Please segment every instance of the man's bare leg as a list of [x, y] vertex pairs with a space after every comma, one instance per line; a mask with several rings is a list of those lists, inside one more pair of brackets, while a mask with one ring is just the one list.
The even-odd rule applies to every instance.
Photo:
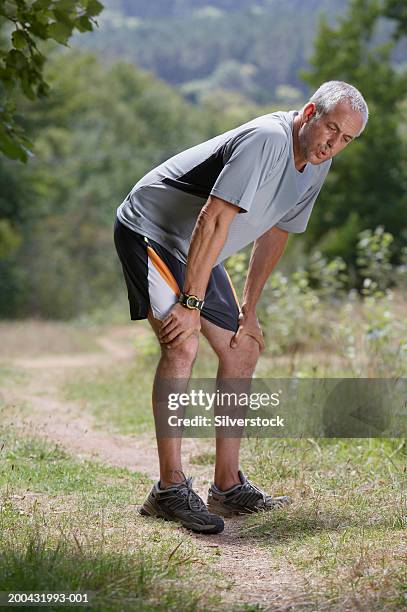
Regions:
[[[201, 317], [201, 330], [204, 335], [219, 358], [219, 363], [217, 375], [217, 384], [222, 386], [222, 379], [237, 379], [242, 378], [251, 379], [259, 356], [259, 345], [254, 339], [248, 336], [244, 336], [237, 347], [232, 349], [229, 343], [235, 332], [223, 329]], [[239, 457], [241, 438], [216, 437], [216, 459], [214, 481], [215, 485], [221, 490], [225, 490], [241, 482], [238, 475], [239, 465]]]
[[[157, 368], [153, 386], [153, 391], [152, 396], [154, 417], [157, 425], [159, 416], [158, 395], [159, 379], [182, 379], [189, 380], [191, 373], [193, 364], [197, 353], [199, 341], [198, 336], [192, 335], [181, 346], [169, 349], [160, 343], [161, 349], [161, 357]], [[160, 475], [160, 487], [164, 488], [175, 482], [180, 482], [183, 480], [180, 471], [182, 471], [181, 449], [182, 439], [181, 437], [166, 438], [157, 436], [157, 448], [159, 457]], [[148, 319], [158, 339], [158, 331], [161, 325], [161, 321], [154, 318], [150, 309]]]

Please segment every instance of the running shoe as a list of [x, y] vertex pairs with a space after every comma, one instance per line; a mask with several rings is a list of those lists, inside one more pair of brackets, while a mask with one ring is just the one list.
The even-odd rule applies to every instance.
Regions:
[[210, 511], [225, 517], [229, 517], [240, 514], [249, 514], [261, 511], [267, 511], [283, 507], [293, 502], [289, 496], [272, 497], [266, 493], [247, 479], [240, 469], [238, 473], [241, 484], [236, 485], [225, 491], [218, 489], [215, 484], [212, 484], [208, 492], [208, 497], [207, 506]]
[[222, 532], [224, 528], [224, 523], [223, 519], [215, 514], [209, 513], [205, 504], [201, 498], [192, 488], [192, 477], [186, 478], [184, 475], [184, 481], [173, 485], [167, 488], [161, 489], [159, 482], [154, 485], [139, 511], [142, 516], [151, 516], [181, 523], [185, 527], [193, 531], [201, 533], [214, 534]]

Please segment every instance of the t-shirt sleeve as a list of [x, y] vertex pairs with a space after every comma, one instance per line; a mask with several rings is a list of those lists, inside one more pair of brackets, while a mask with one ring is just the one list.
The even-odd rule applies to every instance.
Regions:
[[216, 196], [240, 207], [242, 212], [249, 211], [257, 191], [269, 173], [277, 163], [287, 144], [283, 134], [269, 130], [254, 129], [250, 131], [233, 137], [227, 144], [224, 154], [225, 164], [209, 194]]
[[324, 182], [329, 166], [326, 171], [316, 185], [310, 188], [299, 202], [285, 214], [276, 225], [279, 228], [291, 233], [301, 233], [306, 230], [315, 202]]

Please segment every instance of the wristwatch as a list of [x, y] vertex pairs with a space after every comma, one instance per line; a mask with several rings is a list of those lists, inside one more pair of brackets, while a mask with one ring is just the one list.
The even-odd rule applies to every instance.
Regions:
[[204, 300], [200, 300], [197, 296], [183, 293], [181, 293], [178, 300], [180, 304], [186, 308], [191, 309], [196, 309], [201, 311], [203, 308], [204, 304]]

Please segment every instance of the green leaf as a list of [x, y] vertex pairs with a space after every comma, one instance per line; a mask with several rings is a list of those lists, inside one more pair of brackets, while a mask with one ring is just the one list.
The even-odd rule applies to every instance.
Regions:
[[1, 78], [1, 82], [5, 90], [8, 94], [10, 94], [14, 88], [16, 84], [16, 81], [8, 75], [4, 77]]
[[21, 30], [15, 30], [12, 34], [12, 42], [13, 46], [17, 49], [22, 49], [26, 47], [28, 42], [26, 34]]
[[22, 52], [18, 50], [13, 49], [9, 51], [6, 57], [6, 66], [10, 69], [14, 69], [18, 72], [26, 71], [28, 68], [28, 63], [26, 58]]
[[44, 40], [48, 38], [48, 30], [47, 25], [48, 21], [48, 17], [44, 16], [43, 23], [39, 18], [38, 14], [35, 19], [32, 20], [28, 29], [29, 33], [30, 33]]
[[44, 81], [43, 81], [38, 85], [37, 90], [37, 94], [39, 98], [41, 98], [46, 97], [49, 93], [50, 88], [48, 84]]
[[99, 14], [103, 11], [104, 7], [102, 3], [97, 0], [88, 0], [86, 12], [88, 16], [95, 16]]
[[74, 26], [75, 19], [75, 15], [70, 12], [66, 11], [63, 11], [59, 9], [54, 9], [53, 12], [54, 17], [56, 22], [65, 24], [72, 29]]
[[72, 32], [72, 28], [63, 23], [54, 22], [48, 26], [48, 36], [53, 39], [62, 44], [66, 44]]
[[48, 9], [48, 7], [52, 4], [53, 0], [36, 0], [33, 5], [32, 8], [33, 11]]
[[75, 27], [81, 32], [90, 31], [94, 30], [92, 24], [89, 19], [85, 16], [82, 16], [75, 20]]
[[71, 12], [75, 10], [78, 4], [78, 0], [58, 0], [55, 4], [55, 8], [59, 11], [67, 12]]
[[5, 130], [0, 127], [0, 149], [5, 155], [11, 159], [18, 159], [22, 161], [27, 161], [27, 152], [24, 146], [18, 140], [11, 137], [7, 134]]
[[52, 16], [52, 12], [49, 10], [44, 10], [42, 11], [37, 11], [33, 17], [32, 22], [32, 24], [38, 23], [42, 25], [43, 26], [47, 26], [50, 21]]
[[21, 85], [23, 92], [27, 98], [31, 100], [35, 100], [36, 96], [32, 86], [34, 86], [33, 85], [32, 81], [31, 83], [26, 77], [21, 79]]
[[8, 18], [15, 18], [17, 15], [17, 9], [14, 3], [13, 4], [9, 2], [9, 3], [2, 2], [1, 4], [0, 2], [0, 15], [1, 15]]
[[31, 58], [33, 62], [38, 68], [42, 68], [44, 64], [45, 60], [45, 56], [40, 53], [41, 52], [35, 52], [37, 53], [32, 53]]
[[10, 255], [17, 250], [21, 243], [22, 239], [21, 235], [11, 226], [10, 220], [2, 218], [0, 221], [0, 259], [4, 258]]

